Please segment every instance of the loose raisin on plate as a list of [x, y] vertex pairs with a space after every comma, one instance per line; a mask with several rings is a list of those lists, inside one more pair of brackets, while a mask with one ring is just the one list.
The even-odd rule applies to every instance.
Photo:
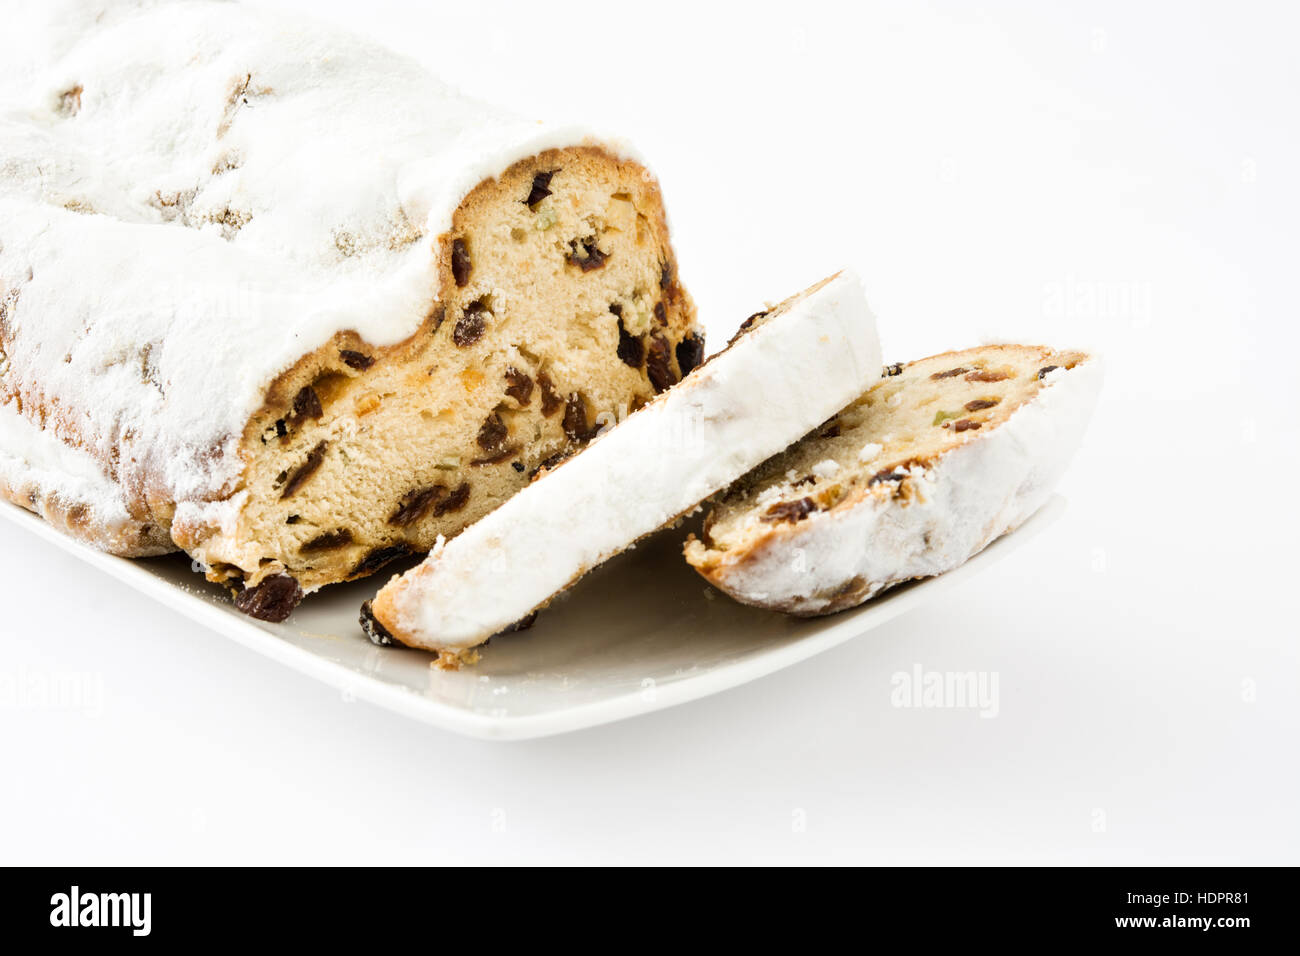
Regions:
[[311, 451], [301, 466], [287, 479], [281, 494], [281, 499], [285, 499], [296, 493], [312, 476], [319, 468], [323, 461], [329, 443], [321, 440]]
[[468, 283], [472, 270], [472, 263], [464, 239], [458, 238], [452, 242], [451, 265], [453, 277], [457, 287], [464, 287]]
[[237, 609], [255, 619], [276, 623], [286, 620], [303, 598], [304, 594], [296, 579], [286, 574], [278, 574], [264, 579], [261, 583], [251, 588], [246, 588], [237, 594], [234, 602]]

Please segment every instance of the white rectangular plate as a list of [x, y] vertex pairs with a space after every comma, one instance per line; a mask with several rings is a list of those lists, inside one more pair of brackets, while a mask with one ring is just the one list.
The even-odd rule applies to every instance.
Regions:
[[444, 729], [482, 738], [520, 739], [567, 732], [657, 710], [732, 688], [813, 656], [894, 619], [1000, 559], [1057, 519], [1065, 502], [1057, 495], [1017, 531], [1001, 538], [964, 565], [948, 574], [895, 588], [856, 609], [821, 618], [800, 619], [739, 605], [704, 583], [680, 556], [684, 530], [665, 530], [589, 575], [542, 613], [533, 629], [493, 639], [478, 665], [453, 672], [437, 670], [424, 652], [373, 646], [359, 631], [358, 610], [390, 573], [388, 569], [367, 580], [331, 587], [305, 600], [285, 624], [257, 622], [234, 610], [228, 592], [197, 575], [184, 555], [131, 561], [103, 554], [57, 532], [38, 517], [13, 505], [0, 502], [0, 514], [197, 622], [275, 660], [371, 703]]

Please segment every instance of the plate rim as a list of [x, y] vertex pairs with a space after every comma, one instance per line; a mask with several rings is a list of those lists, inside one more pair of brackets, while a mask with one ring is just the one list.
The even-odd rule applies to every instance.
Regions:
[[1005, 533], [963, 564], [943, 574], [915, 581], [905, 588], [836, 615], [843, 619], [820, 631], [783, 644], [746, 659], [656, 686], [650, 700], [638, 689], [603, 700], [522, 716], [496, 716], [464, 709], [357, 671], [292, 643], [171, 584], [132, 559], [109, 554], [62, 533], [34, 513], [5, 500], [0, 515], [188, 619], [260, 655], [368, 703], [428, 725], [478, 739], [499, 741], [533, 739], [590, 728], [681, 705], [750, 683], [829, 650], [897, 618], [955, 586], [1036, 537], [1063, 514], [1067, 500], [1055, 493], [1015, 530]]

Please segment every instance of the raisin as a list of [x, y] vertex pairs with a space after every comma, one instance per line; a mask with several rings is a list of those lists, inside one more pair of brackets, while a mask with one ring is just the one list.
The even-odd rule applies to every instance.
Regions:
[[293, 401], [292, 412], [287, 418], [287, 423], [293, 427], [297, 427], [309, 417], [318, 420], [323, 416], [323, 410], [317, 394], [312, 386], [308, 385], [303, 387], [296, 395]]
[[538, 612], [534, 611], [504, 628], [492, 636], [496, 636], [524, 631], [529, 629], [536, 623]]
[[977, 370], [965, 376], [965, 381], [969, 382], [990, 383], [1001, 381], [1011, 377], [1010, 373], [1002, 371], [993, 371]]
[[571, 394], [567, 402], [562, 422], [563, 430], [570, 440], [577, 442], [585, 440], [589, 435], [586, 403], [577, 392]]
[[508, 429], [498, 413], [494, 412], [485, 420], [478, 433], [476, 441], [479, 446], [486, 450], [492, 450], [498, 448], [508, 435]]
[[668, 341], [661, 334], [655, 333], [651, 338], [650, 346], [646, 366], [647, 374], [656, 392], [660, 393], [672, 386], [677, 381], [670, 364], [670, 356], [671, 352]]
[[882, 377], [893, 377], [902, 374], [904, 367], [903, 363], [894, 363], [884, 368]]
[[343, 528], [321, 534], [304, 543], [300, 548], [300, 552], [305, 554], [315, 552], [333, 550], [351, 544], [353, 540], [353, 534], [349, 529]]
[[505, 394], [514, 399], [521, 407], [525, 407], [530, 403], [534, 385], [532, 378], [526, 373], [510, 365], [505, 372], [505, 377], [508, 384], [505, 390]]
[[664, 290], [668, 289], [673, 279], [673, 266], [671, 262], [665, 262], [661, 264], [660, 288]]
[[445, 318], [446, 311], [445, 306], [437, 303], [430, 311], [426, 317], [426, 322], [430, 323], [432, 327], [431, 331], [436, 332], [441, 326]]
[[463, 348], [471, 346], [481, 339], [486, 329], [486, 320], [484, 316], [487, 311], [486, 307], [481, 301], [474, 301], [467, 307], [453, 330], [453, 339], [456, 345]]
[[969, 412], [973, 412], [993, 407], [1000, 403], [1000, 399], [980, 399], [967, 402], [964, 407]]
[[969, 369], [965, 367], [958, 367], [946, 371], [934, 373], [929, 377], [933, 380], [940, 380], [953, 377], [967, 373]]
[[841, 427], [839, 423], [835, 423], [821, 433], [820, 437], [826, 439], [839, 437], [841, 433]]
[[512, 464], [512, 468], [517, 472], [521, 473], [525, 471], [525, 465], [520, 461], [513, 461]]
[[797, 522], [805, 519], [811, 513], [819, 509], [810, 497], [805, 497], [796, 501], [790, 502], [779, 502], [769, 507], [761, 517], [761, 521], [770, 523], [780, 521]]
[[351, 576], [361, 576], [370, 574], [392, 561], [410, 554], [410, 550], [404, 543], [371, 550], [352, 570]]
[[452, 242], [451, 265], [453, 277], [457, 287], [464, 287], [468, 283], [472, 270], [472, 263], [464, 239], [457, 238]]
[[423, 518], [435, 501], [447, 492], [447, 487], [441, 484], [413, 489], [403, 497], [388, 521], [390, 525], [405, 527]]
[[281, 499], [288, 498], [298, 491], [322, 464], [329, 443], [321, 440], [311, 451], [300, 467], [287, 480], [282, 491]]
[[733, 344], [752, 328], [758, 320], [769, 314], [766, 310], [752, 314], [741, 323], [736, 332], [728, 342], [728, 346]]
[[962, 432], [969, 430], [980, 429], [981, 423], [973, 421], [969, 419], [962, 419], [953, 423], [953, 430], [957, 432]]
[[234, 603], [237, 609], [255, 619], [275, 623], [285, 621], [303, 598], [304, 594], [296, 579], [286, 574], [278, 574], [265, 579], [257, 586], [244, 589], [236, 595]]
[[678, 367], [683, 378], [703, 363], [705, 341], [702, 336], [692, 332], [687, 334], [677, 345], [675, 350]]
[[283, 438], [287, 437], [288, 433], [288, 428], [285, 419], [279, 419], [275, 424], [276, 432], [278, 437]]
[[470, 494], [470, 486], [468, 482], [463, 482], [444, 499], [438, 502], [434, 509], [434, 517], [440, 517], [448, 513], [460, 510], [468, 501]]
[[340, 356], [344, 363], [354, 370], [361, 371], [365, 371], [374, 365], [375, 361], [373, 357], [358, 351], [348, 349], [344, 349], [340, 351]]
[[536, 173], [533, 179], [529, 195], [523, 201], [531, 210], [543, 199], [553, 194], [548, 188], [553, 175], [557, 170]]
[[518, 453], [520, 449], [519, 444], [511, 444], [496, 452], [490, 455], [471, 460], [470, 464], [473, 466], [479, 466], [499, 463], [512, 457]]
[[399, 644], [391, 633], [381, 624], [373, 614], [371, 601], [366, 601], [361, 606], [359, 620], [362, 631], [373, 644], [380, 646], [394, 646]]
[[603, 267], [608, 258], [607, 254], [600, 250], [594, 239], [590, 241], [580, 240], [571, 240], [570, 245], [571, 253], [566, 257], [566, 261], [581, 268], [584, 273]]
[[888, 481], [899, 481], [906, 477], [904, 473], [891, 468], [886, 468], [873, 475], [868, 484], [872, 485]]
[[1060, 367], [1056, 365], [1047, 365], [1039, 370], [1036, 377], [1040, 380], [1053, 371]]
[[653, 311], [656, 319], [660, 325], [666, 327], [668, 323], [665, 304], [661, 301], [656, 303]]
[[565, 402], [555, 389], [554, 384], [547, 372], [538, 372], [537, 383], [541, 391], [541, 409], [544, 416], [549, 417], [557, 411]]
[[552, 455], [540, 462], [533, 470], [529, 472], [529, 479], [535, 479], [541, 472], [553, 470], [573, 455], [572, 451], [567, 450], [563, 450]]
[[626, 365], [638, 369], [642, 367], [645, 359], [645, 348], [643, 340], [628, 333], [621, 317], [617, 322], [619, 337], [617, 349], [617, 355]]

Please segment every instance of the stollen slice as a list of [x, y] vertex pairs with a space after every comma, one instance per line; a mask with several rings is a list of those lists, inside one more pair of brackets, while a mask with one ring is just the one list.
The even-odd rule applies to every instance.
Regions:
[[439, 652], [439, 666], [452, 667], [475, 660], [474, 648], [496, 633], [512, 628], [596, 566], [689, 511], [835, 413], [879, 376], [880, 354], [875, 324], [856, 276], [842, 271], [772, 308], [748, 318], [729, 345], [653, 401], [603, 431], [585, 450], [542, 472], [525, 489], [429, 555], [421, 565], [390, 581], [362, 611], [362, 627], [375, 643], [397, 643]]
[[706, 516], [701, 537], [688, 539], [684, 556], [710, 583], [741, 602], [804, 616], [821, 615], [856, 606], [894, 584], [951, 570], [1027, 519], [1045, 502], [1080, 442], [1102, 379], [1098, 360], [1086, 353], [1020, 345], [993, 345], [943, 354], [887, 368], [881, 380], [819, 428], [733, 485]]

